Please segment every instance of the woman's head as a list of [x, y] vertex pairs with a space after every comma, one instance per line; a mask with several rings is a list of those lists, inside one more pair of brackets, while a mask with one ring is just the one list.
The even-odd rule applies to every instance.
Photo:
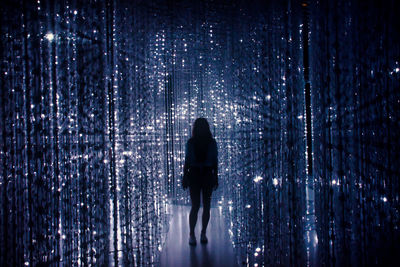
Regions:
[[208, 122], [205, 118], [197, 118], [194, 123], [192, 131], [192, 137], [195, 138], [199, 138], [204, 139], [202, 138], [208, 139], [212, 138], [212, 136]]

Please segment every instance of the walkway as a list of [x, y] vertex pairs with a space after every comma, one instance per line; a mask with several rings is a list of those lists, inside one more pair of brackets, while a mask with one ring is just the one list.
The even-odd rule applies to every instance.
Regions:
[[224, 224], [224, 220], [220, 211], [218, 208], [212, 208], [210, 220], [207, 231], [208, 243], [204, 245], [199, 242], [200, 237], [202, 208], [200, 208], [196, 228], [197, 245], [193, 247], [188, 244], [189, 231], [188, 220], [188, 215], [190, 210], [190, 206], [172, 206], [172, 218], [170, 223], [170, 227], [160, 259], [160, 266], [165, 267], [201, 267], [205, 266], [210, 267], [216, 266], [221, 267], [234, 267], [238, 266], [231, 242], [228, 235], [228, 227]]

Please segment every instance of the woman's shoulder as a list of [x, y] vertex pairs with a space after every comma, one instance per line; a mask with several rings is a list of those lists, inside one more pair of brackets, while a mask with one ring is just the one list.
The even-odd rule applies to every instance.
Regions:
[[[189, 145], [189, 144], [193, 144], [195, 141], [193, 137], [189, 138], [186, 144]], [[211, 138], [211, 139], [210, 143], [214, 145], [218, 144], [216, 143], [216, 139], [215, 138]]]

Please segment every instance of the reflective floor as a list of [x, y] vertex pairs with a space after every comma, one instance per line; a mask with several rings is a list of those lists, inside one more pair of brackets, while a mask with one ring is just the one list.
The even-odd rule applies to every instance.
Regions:
[[188, 244], [189, 231], [188, 220], [188, 215], [190, 210], [190, 206], [173, 206], [171, 210], [172, 214], [169, 231], [162, 252], [160, 259], [160, 266], [207, 266], [230, 267], [239, 266], [236, 261], [232, 245], [229, 239], [228, 230], [228, 226], [224, 224], [224, 220], [219, 209], [215, 208], [211, 208], [211, 216], [207, 231], [208, 243], [204, 245], [199, 242], [201, 227], [201, 221], [202, 207], [199, 212], [196, 230], [197, 245], [193, 247]]

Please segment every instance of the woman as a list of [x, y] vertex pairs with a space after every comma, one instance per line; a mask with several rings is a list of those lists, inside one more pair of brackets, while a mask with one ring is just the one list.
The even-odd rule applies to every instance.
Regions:
[[202, 194], [203, 203], [202, 226], [201, 236], [200, 239], [201, 243], [207, 243], [206, 230], [209, 221], [211, 196], [213, 190], [217, 189], [218, 185], [218, 162], [217, 145], [215, 140], [212, 136], [208, 122], [205, 118], [199, 118], [195, 120], [192, 131], [192, 136], [187, 142], [184, 169], [184, 176], [182, 182], [183, 189], [189, 187], [192, 206], [189, 217], [190, 234], [189, 241], [189, 245], [196, 245], [195, 228], [198, 211], [200, 207], [200, 194]]

